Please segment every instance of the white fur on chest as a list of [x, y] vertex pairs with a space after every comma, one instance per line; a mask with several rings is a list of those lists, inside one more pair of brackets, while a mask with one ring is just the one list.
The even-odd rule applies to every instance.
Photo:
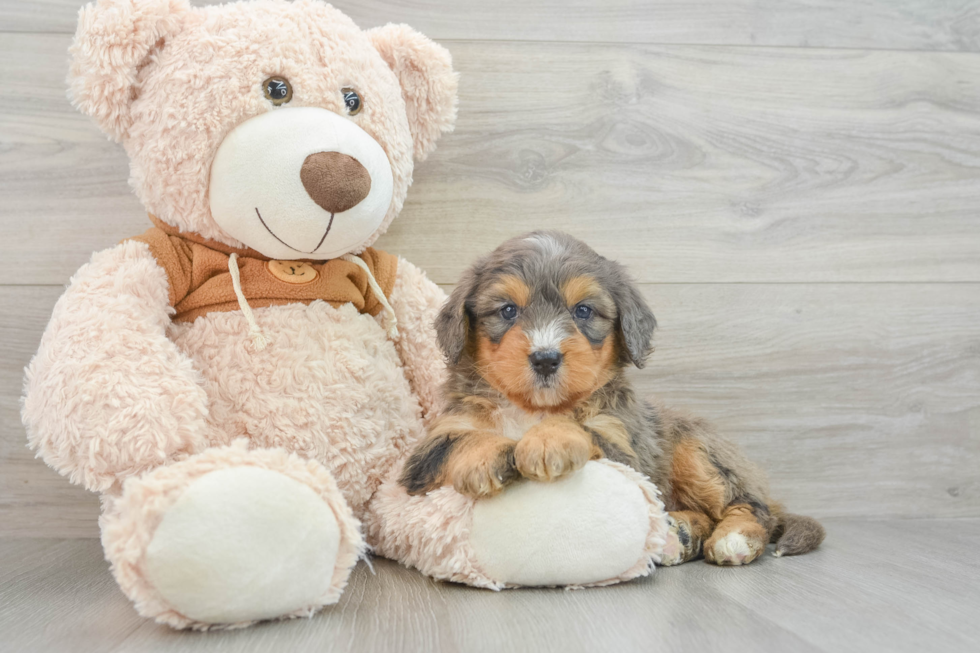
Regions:
[[508, 404], [505, 408], [500, 409], [497, 413], [498, 422], [501, 434], [506, 437], [515, 441], [520, 440], [529, 429], [542, 421], [544, 417], [544, 413], [529, 413], [512, 404]]

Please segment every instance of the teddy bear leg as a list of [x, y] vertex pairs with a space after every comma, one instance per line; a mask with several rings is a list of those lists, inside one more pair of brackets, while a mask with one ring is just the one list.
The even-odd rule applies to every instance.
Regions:
[[495, 497], [473, 501], [446, 486], [422, 496], [409, 496], [392, 475], [377, 493], [368, 533], [378, 553], [415, 567], [436, 578], [496, 589], [513, 586], [581, 586], [610, 584], [649, 574], [659, 560], [667, 531], [666, 514], [655, 487], [633, 469], [605, 460], [589, 462], [580, 470], [555, 482], [520, 481]]
[[126, 482], [119, 497], [107, 500], [101, 521], [103, 547], [120, 587], [136, 606], [139, 613], [178, 628], [201, 628], [241, 626], [263, 619], [310, 615], [321, 607], [337, 601], [364, 546], [357, 522], [330, 473], [318, 463], [278, 450], [250, 450], [241, 442], [226, 447], [211, 449]]

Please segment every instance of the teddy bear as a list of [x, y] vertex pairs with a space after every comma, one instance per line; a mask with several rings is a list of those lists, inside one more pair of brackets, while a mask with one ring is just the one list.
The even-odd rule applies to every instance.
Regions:
[[648, 574], [664, 543], [663, 509], [655, 488], [633, 471], [604, 460], [590, 463], [572, 479], [550, 485], [531, 484], [477, 504], [447, 488], [412, 498], [397, 483], [399, 468], [439, 407], [445, 365], [435, 340], [434, 321], [446, 294], [412, 263], [371, 246], [402, 209], [415, 164], [426, 158], [442, 133], [452, 130], [456, 113], [457, 80], [448, 51], [403, 24], [362, 30], [340, 11], [318, 0], [258, 0], [195, 8], [186, 0], [98, 0], [80, 11], [69, 76], [71, 101], [128, 153], [131, 185], [149, 214], [148, 230], [96, 254], [76, 273], [59, 301], [26, 373], [22, 413], [30, 445], [54, 470], [101, 496], [100, 537], [114, 577], [140, 614], [177, 628], [234, 627], [266, 619], [309, 615], [339, 599], [353, 567], [369, 548], [442, 579], [486, 587], [604, 584]]

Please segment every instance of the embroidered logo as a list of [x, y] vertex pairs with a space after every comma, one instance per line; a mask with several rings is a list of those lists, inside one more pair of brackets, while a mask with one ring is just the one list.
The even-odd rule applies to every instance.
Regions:
[[277, 279], [286, 283], [295, 284], [303, 284], [311, 282], [317, 278], [318, 274], [315, 268], [310, 263], [299, 261], [286, 261], [272, 260], [267, 262], [267, 267], [270, 273]]

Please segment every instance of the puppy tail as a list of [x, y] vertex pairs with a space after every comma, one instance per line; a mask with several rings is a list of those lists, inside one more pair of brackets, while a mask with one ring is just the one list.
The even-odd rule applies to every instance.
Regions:
[[826, 533], [822, 525], [816, 520], [810, 517], [785, 512], [781, 506], [777, 504], [771, 507], [777, 519], [776, 527], [773, 531], [770, 541], [777, 543], [773, 555], [777, 557], [803, 554], [817, 548], [825, 538]]

